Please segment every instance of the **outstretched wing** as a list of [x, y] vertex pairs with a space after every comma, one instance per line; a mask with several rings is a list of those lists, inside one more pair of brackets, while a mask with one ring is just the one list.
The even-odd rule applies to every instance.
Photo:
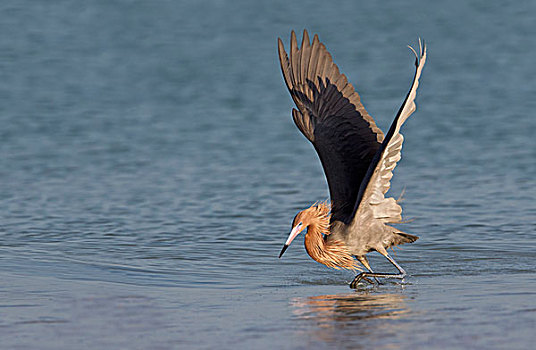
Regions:
[[320, 42], [316, 34], [311, 45], [308, 34], [305, 29], [300, 50], [293, 30], [291, 34], [290, 55], [286, 53], [281, 39], [278, 40], [279, 56], [284, 79], [298, 110], [292, 110], [294, 122], [300, 130], [314, 146], [322, 163], [329, 187], [332, 207], [332, 220], [338, 220], [348, 223], [351, 219], [360, 186], [374, 157], [381, 145], [383, 134], [361, 103], [359, 95], [334, 63], [324, 44]]
[[426, 47], [419, 39], [419, 55], [413, 48], [409, 48], [415, 53], [416, 59], [416, 71], [411, 88], [407, 95], [382, 144], [371, 164], [366, 176], [361, 185], [359, 192], [355, 210], [357, 214], [356, 218], [360, 217], [360, 212], [365, 215], [365, 211], [371, 211], [374, 218], [378, 219], [385, 223], [397, 223], [401, 221], [401, 214], [402, 210], [394, 198], [385, 198], [386, 193], [390, 187], [390, 181], [393, 175], [393, 171], [401, 157], [401, 152], [402, 144], [404, 139], [400, 131], [401, 126], [416, 109], [415, 99], [421, 73], [426, 60]]

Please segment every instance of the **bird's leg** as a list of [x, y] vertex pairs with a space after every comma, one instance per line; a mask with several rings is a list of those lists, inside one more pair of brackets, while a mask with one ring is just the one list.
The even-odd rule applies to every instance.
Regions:
[[[365, 275], [366, 274], [365, 272], [361, 272], [361, 273], [357, 275], [351, 283], [350, 286], [352, 289], [356, 289], [359, 281], [364, 280], [370, 283], [370, 284], [374, 284], [372, 280], [368, 279]], [[364, 256], [356, 256], [356, 257], [361, 264], [366, 268], [367, 268], [369, 272], [373, 273], [367, 258]], [[375, 277], [374, 279], [378, 282], [378, 281]]]
[[363, 272], [356, 276], [350, 285], [351, 289], [355, 289], [360, 280], [364, 279], [367, 277], [372, 277], [377, 278], [375, 277], [386, 278], [394, 278], [403, 279], [407, 275], [404, 269], [391, 257], [386, 253], [383, 255], [399, 270], [399, 274], [384, 273]]
[[[356, 256], [357, 259], [370, 273], [374, 273], [370, 265], [366, 256]], [[354, 281], [359, 277], [355, 285], [362, 279], [363, 279], [372, 284], [374, 283], [369, 279], [362, 275], [362, 273], [359, 274], [359, 275], [354, 278]], [[375, 276], [374, 279], [377, 282], [375, 283], [381, 284]]]
[[400, 279], [404, 278], [407, 274], [405, 270], [399, 265], [398, 264], [389, 254], [385, 254], [385, 257], [399, 270], [400, 274], [399, 273], [397, 278], [401, 278]]
[[374, 282], [365, 276], [369, 276], [370, 274], [365, 272], [361, 272], [361, 273], [357, 275], [351, 283], [350, 286], [352, 289], [356, 289], [359, 281], [364, 280], [371, 284], [374, 284]]
[[[374, 273], [374, 271], [372, 270], [368, 260], [365, 255], [361, 257], [359, 257], [358, 260], [368, 269], [370, 273]], [[375, 280], [377, 284], [381, 284], [377, 278], [375, 276], [374, 279]]]

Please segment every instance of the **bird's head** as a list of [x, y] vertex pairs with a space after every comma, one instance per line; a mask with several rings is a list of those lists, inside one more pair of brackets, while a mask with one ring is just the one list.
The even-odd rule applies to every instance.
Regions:
[[284, 245], [279, 255], [279, 259], [282, 256], [291, 243], [301, 232], [312, 224], [320, 224], [319, 220], [324, 219], [329, 220], [328, 214], [329, 212], [329, 206], [325, 203], [318, 203], [308, 208], [301, 211], [295, 216], [292, 224], [292, 228], [287, 240]]
[[309, 224], [309, 217], [306, 213], [308, 209], [299, 212], [293, 219], [292, 228], [287, 240], [284, 245], [279, 255], [279, 259], [282, 256], [291, 243]]

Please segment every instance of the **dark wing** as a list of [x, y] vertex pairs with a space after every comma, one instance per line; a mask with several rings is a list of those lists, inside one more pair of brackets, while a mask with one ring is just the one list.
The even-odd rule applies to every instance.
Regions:
[[420, 51], [418, 56], [414, 49], [410, 47], [415, 54], [416, 58], [416, 69], [412, 85], [382, 144], [380, 149], [374, 159], [360, 188], [358, 198], [355, 209], [357, 213], [355, 216], [354, 222], [358, 221], [362, 218], [368, 218], [372, 215], [373, 218], [380, 220], [384, 223], [397, 223], [401, 221], [401, 214], [402, 210], [394, 198], [384, 198], [390, 187], [390, 181], [393, 175], [393, 171], [401, 157], [401, 149], [404, 138], [400, 132], [400, 129], [403, 124], [416, 109], [415, 100], [420, 76], [426, 60], [426, 46], [419, 41], [419, 47]]
[[332, 219], [347, 222], [351, 220], [360, 185], [374, 156], [379, 148], [383, 139], [383, 134], [361, 103], [359, 95], [334, 63], [326, 48], [315, 35], [311, 45], [307, 31], [304, 31], [301, 48], [298, 48], [295, 31], [291, 31], [290, 56], [286, 53], [281, 39], [279, 39], [279, 56], [284, 79], [298, 110], [293, 109], [292, 114], [295, 123], [300, 130], [314, 145], [323, 166], [330, 192], [332, 208]]

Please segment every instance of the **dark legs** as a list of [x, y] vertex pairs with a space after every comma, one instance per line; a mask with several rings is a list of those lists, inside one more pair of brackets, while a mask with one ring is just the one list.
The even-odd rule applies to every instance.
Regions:
[[374, 273], [371, 269], [366, 257], [358, 257], [358, 260], [371, 272], [363, 272], [357, 275], [351, 283], [349, 288], [356, 289], [358, 284], [361, 280], [365, 280], [370, 283], [372, 283], [372, 281], [366, 277], [374, 277], [377, 282], [379, 281], [375, 277], [386, 278], [394, 278], [403, 279], [406, 275], [405, 270], [391, 257], [387, 254], [383, 255], [397, 268], [399, 272], [398, 274], [386, 273]]
[[[374, 273], [370, 265], [366, 256], [362, 256], [358, 257], [356, 255], [356, 257], [360, 262], [370, 273]], [[374, 284], [372, 281], [364, 276], [363, 275], [361, 279], [362, 279], [370, 283], [370, 284]], [[374, 276], [374, 281], [375, 279], [376, 283], [380, 284], [380, 282]], [[360, 275], [362, 275], [361, 273]]]

